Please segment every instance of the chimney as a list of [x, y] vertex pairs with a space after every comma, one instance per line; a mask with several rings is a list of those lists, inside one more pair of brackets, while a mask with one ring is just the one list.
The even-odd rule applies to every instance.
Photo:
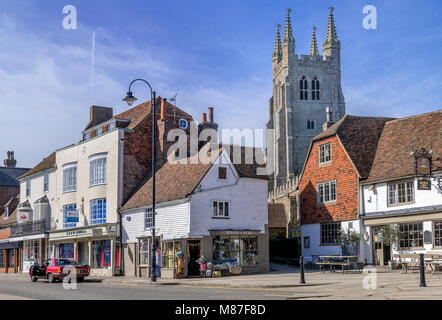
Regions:
[[209, 122], [212, 123], [214, 122], [214, 115], [213, 110], [214, 108], [212, 107], [207, 108], [209, 109]]
[[327, 107], [326, 110], [326, 121], [323, 125], [323, 131], [325, 131], [329, 128], [335, 123], [331, 121], [332, 116], [331, 118], [332, 111], [330, 107]]
[[113, 115], [113, 109], [108, 107], [94, 106], [94, 105], [90, 107], [90, 119], [88, 124], [86, 128], [92, 127], [97, 125], [110, 119]]
[[4, 160], [4, 165], [7, 167], [11, 168], [15, 168], [17, 162], [14, 158], [14, 151], [7, 151], [7, 159]]
[[206, 123], [207, 121], [207, 115], [208, 114], [204, 113], [202, 115], [202, 123]]
[[161, 120], [165, 120], [166, 118], [166, 109], [167, 111], [166, 103], [167, 99], [165, 98], [164, 97], [161, 101]]

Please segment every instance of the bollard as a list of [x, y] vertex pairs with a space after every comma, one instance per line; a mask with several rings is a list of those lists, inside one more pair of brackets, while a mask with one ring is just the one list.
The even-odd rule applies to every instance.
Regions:
[[305, 284], [304, 269], [304, 258], [302, 255], [300, 258], [301, 277], [300, 280], [300, 284]]
[[420, 264], [420, 282], [419, 287], [426, 287], [425, 278], [425, 271], [424, 258], [424, 254], [420, 253], [422, 254], [419, 254]]

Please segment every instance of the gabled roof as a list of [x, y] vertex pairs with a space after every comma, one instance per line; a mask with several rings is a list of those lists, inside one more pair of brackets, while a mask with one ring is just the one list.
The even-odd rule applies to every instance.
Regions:
[[[437, 111], [410, 117], [402, 118], [387, 122], [381, 135], [371, 170], [367, 180], [364, 182], [373, 182], [392, 179], [414, 175], [414, 167], [415, 163], [414, 158], [410, 153], [419, 149], [424, 148], [428, 150], [433, 149], [434, 158], [442, 157], [442, 109]], [[441, 161], [437, 165], [442, 166]]]
[[287, 226], [287, 220], [285, 212], [284, 204], [280, 203], [269, 203], [268, 206], [268, 227], [271, 228], [286, 228]]
[[[199, 160], [202, 152], [208, 152], [208, 144], [200, 150], [199, 154], [183, 159], [183, 163], [172, 163], [168, 161], [160, 168], [156, 171], [156, 195], [155, 199], [157, 203], [186, 198], [190, 194], [195, 190], [212, 166], [215, 161], [221, 154], [224, 149], [228, 149], [227, 146], [214, 148], [210, 155], [211, 162], [206, 164]], [[138, 188], [121, 209], [126, 210], [150, 205], [152, 202], [152, 182], [151, 175], [148, 175]], [[243, 163], [246, 150], [251, 151], [244, 147], [236, 147], [241, 149], [241, 163], [235, 165], [233, 157], [235, 148], [230, 148], [230, 159], [240, 178], [264, 179], [267, 180], [267, 176], [256, 175], [256, 170], [259, 166], [254, 159], [250, 164]]]
[[19, 187], [19, 183], [17, 179], [22, 175], [26, 173], [29, 169], [27, 168], [20, 168], [4, 167], [0, 167], [0, 186], [12, 186]]
[[[127, 127], [129, 129], [133, 129], [145, 119], [151, 112], [151, 101], [149, 100], [121, 113], [116, 115], [111, 118], [114, 119], [120, 119], [131, 120]], [[176, 115], [177, 119], [181, 118], [192, 119], [192, 116], [187, 113], [179, 108], [173, 105], [166, 101], [166, 114], [172, 115]], [[158, 115], [161, 111], [161, 98], [157, 96], [156, 108], [156, 112]]]
[[369, 175], [370, 170], [376, 151], [379, 138], [386, 122], [393, 120], [393, 118], [377, 117], [369, 117], [346, 115], [325, 131], [313, 138], [310, 149], [312, 148], [313, 143], [332, 136], [337, 135], [349, 157], [358, 172], [360, 177], [364, 179]]
[[16, 196], [11, 198], [5, 205], [6, 206], [4, 207], [9, 206], [9, 215], [6, 219], [5, 216], [5, 211], [3, 207], [0, 211], [0, 227], [5, 227], [16, 223], [17, 222], [17, 218], [16, 216], [17, 212], [17, 208], [19, 201], [19, 195]]
[[52, 154], [45, 158], [38, 164], [33, 168], [25, 173], [26, 174], [21, 175], [18, 179], [22, 179], [31, 175], [44, 171], [49, 169], [56, 168], [56, 154], [54, 151]]

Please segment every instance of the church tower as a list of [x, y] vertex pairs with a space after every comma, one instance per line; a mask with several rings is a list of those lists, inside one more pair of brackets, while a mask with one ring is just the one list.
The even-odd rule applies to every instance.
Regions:
[[323, 57], [319, 53], [316, 36], [316, 27], [313, 28], [310, 50], [308, 55], [299, 55], [295, 53], [295, 39], [293, 35], [290, 13], [291, 9], [287, 10], [283, 40], [281, 44], [280, 25], [277, 25], [275, 45], [272, 57], [273, 77], [273, 94], [269, 101], [269, 120], [266, 126], [268, 139], [267, 144], [267, 156], [274, 164], [270, 190], [274, 189], [292, 180], [302, 172], [305, 159], [310, 145], [311, 139], [322, 131], [322, 124], [327, 122], [327, 107], [331, 112], [331, 121], [336, 122], [345, 115], [345, 102], [341, 87], [340, 52], [340, 43], [338, 39], [333, 16], [333, 8], [330, 8], [326, 36], [323, 46]]

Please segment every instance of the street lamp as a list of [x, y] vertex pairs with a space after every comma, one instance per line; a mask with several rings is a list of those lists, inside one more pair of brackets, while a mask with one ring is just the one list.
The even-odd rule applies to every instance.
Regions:
[[130, 83], [127, 95], [123, 100], [130, 106], [138, 99], [133, 96], [133, 94], [131, 91], [131, 87], [133, 83], [137, 81], [141, 81], [147, 84], [150, 90], [151, 95], [152, 117], [152, 247], [151, 251], [152, 256], [151, 271], [151, 281], [156, 283], [156, 256], [155, 233], [155, 174], [156, 142], [155, 134], [156, 130], [156, 92], [152, 90], [151, 86], [146, 80], [142, 79], [135, 79]]

